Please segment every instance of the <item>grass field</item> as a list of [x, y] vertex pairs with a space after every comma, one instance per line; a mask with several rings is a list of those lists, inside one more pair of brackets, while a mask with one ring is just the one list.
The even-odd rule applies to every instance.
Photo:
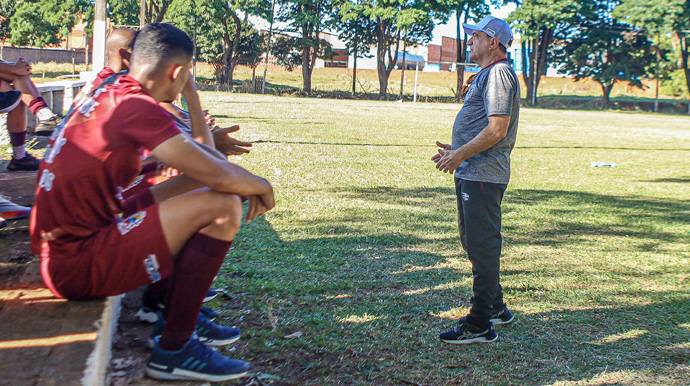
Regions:
[[[455, 220], [455, 200], [451, 176], [438, 173], [429, 159], [435, 152], [434, 140], [450, 141], [451, 127], [459, 105], [292, 98], [204, 92], [201, 99], [222, 125], [242, 124], [238, 137], [255, 143], [251, 153], [233, 160], [272, 181], [275, 187], [278, 207], [267, 215], [243, 227], [215, 285], [227, 289], [231, 299], [213, 301], [224, 322], [243, 328], [243, 338], [224, 353], [250, 361], [265, 384], [287, 385], [690, 385], [690, 170], [690, 117], [621, 113], [522, 109], [517, 146], [513, 154], [513, 176], [504, 201], [504, 249], [502, 281], [507, 299], [518, 323], [498, 328], [499, 340], [494, 344], [460, 347], [440, 343], [437, 336], [467, 312], [471, 289], [470, 265], [460, 250]], [[616, 168], [591, 168], [592, 161], [616, 162]]]

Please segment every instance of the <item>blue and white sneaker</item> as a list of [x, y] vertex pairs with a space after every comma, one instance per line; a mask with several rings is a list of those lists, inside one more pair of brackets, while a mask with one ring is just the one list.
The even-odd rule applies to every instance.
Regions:
[[[233, 327], [229, 327], [214, 323], [207, 318], [207, 317], [200, 313], [197, 323], [195, 334], [200, 342], [210, 346], [223, 346], [231, 344], [240, 339], [241, 331], [237, 328]], [[154, 346], [153, 341], [161, 335], [166, 323], [165, 319], [159, 313], [158, 321], [154, 327], [149, 342], [150, 347]]]
[[153, 352], [146, 365], [145, 372], [151, 378], [162, 380], [199, 380], [213, 382], [227, 381], [245, 376], [249, 369], [249, 363], [228, 358], [193, 338], [188, 341], [180, 351], [168, 351], [160, 349], [158, 337], [154, 342]]

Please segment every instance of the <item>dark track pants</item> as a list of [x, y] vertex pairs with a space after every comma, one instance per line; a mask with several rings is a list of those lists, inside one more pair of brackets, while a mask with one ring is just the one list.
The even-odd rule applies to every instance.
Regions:
[[501, 230], [501, 204], [507, 185], [501, 184], [463, 180], [456, 178], [456, 193], [458, 201], [458, 224], [462, 245], [465, 250], [472, 265], [473, 281], [473, 290], [472, 307], [467, 319], [468, 324], [479, 329], [488, 329], [490, 316], [493, 309], [502, 307], [503, 303], [502, 288], [500, 284], [500, 260], [502, 243]]

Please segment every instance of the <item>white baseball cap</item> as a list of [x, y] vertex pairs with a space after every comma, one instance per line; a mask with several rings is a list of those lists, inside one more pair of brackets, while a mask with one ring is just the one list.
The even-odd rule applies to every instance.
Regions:
[[473, 31], [481, 31], [493, 38], [497, 38], [502, 45], [507, 48], [512, 44], [513, 36], [511, 29], [507, 23], [501, 19], [491, 16], [487, 16], [478, 23], [476, 25], [462, 24], [466, 34], [471, 35]]

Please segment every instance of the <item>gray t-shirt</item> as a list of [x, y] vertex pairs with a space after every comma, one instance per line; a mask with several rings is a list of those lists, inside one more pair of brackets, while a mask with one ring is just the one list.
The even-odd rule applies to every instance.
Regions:
[[508, 184], [510, 177], [510, 155], [515, 143], [518, 123], [520, 102], [520, 92], [518, 79], [514, 71], [507, 61], [502, 61], [480, 71], [476, 76], [465, 97], [463, 106], [457, 116], [454, 124], [452, 140], [452, 150], [457, 149], [469, 142], [488, 126], [488, 117], [494, 115], [510, 115], [510, 120], [507, 135], [492, 147], [464, 161], [455, 172], [455, 176], [460, 179], [503, 184]]

